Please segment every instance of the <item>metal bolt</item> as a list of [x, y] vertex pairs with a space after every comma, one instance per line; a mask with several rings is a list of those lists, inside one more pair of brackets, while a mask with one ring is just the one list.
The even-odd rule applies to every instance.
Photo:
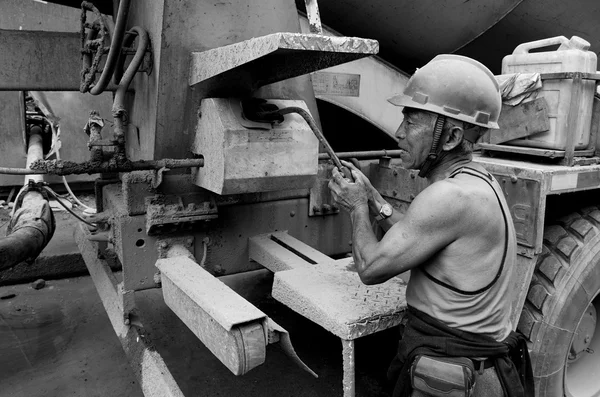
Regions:
[[415, 199], [415, 195], [413, 194], [412, 193], [409, 197], [410, 200], [414, 200]]
[[339, 212], [340, 210], [338, 206], [336, 205], [332, 205], [332, 208], [333, 212]]
[[511, 175], [511, 177], [510, 178], [512, 183], [517, 183], [518, 179], [519, 178], [515, 175]]
[[414, 179], [416, 178], [416, 174], [415, 174], [411, 172], [410, 175], [411, 178]]
[[317, 206], [313, 206], [313, 212], [316, 213], [320, 213], [321, 211], [321, 209]]
[[290, 213], [290, 217], [294, 217], [296, 215], [295, 211], [291, 211]]
[[160, 248], [165, 249], [168, 247], [168, 243], [166, 241], [162, 241], [161, 243], [160, 241]]
[[330, 212], [331, 210], [331, 206], [328, 204], [323, 204], [322, 209], [324, 213]]
[[124, 320], [124, 324], [126, 325], [130, 325], [130, 320], [127, 316]]

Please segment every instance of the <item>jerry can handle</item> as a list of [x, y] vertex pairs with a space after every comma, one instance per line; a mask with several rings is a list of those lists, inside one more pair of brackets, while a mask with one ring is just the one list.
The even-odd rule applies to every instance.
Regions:
[[568, 45], [569, 41], [565, 36], [558, 36], [550, 38], [530, 42], [524, 43], [517, 46], [513, 52], [513, 55], [520, 54], [527, 54], [530, 50], [555, 45]]

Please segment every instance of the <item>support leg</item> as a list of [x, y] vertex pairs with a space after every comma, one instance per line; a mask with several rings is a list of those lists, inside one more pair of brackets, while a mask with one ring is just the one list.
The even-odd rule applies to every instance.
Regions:
[[347, 340], [341, 339], [342, 343], [343, 351], [342, 349], [343, 359], [343, 397], [355, 397], [355, 357], [354, 340]]

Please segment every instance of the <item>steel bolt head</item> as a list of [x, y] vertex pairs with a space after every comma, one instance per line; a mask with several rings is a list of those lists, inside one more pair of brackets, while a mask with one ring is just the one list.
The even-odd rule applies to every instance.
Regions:
[[331, 211], [331, 206], [328, 204], [323, 204], [322, 208], [323, 212], [325, 212], [326, 213]]
[[296, 215], [295, 211], [291, 211], [290, 213], [290, 217], [294, 217]]
[[510, 178], [512, 183], [517, 183], [518, 179], [519, 178], [515, 175], [511, 175], [511, 177]]
[[320, 213], [321, 211], [321, 209], [317, 206], [313, 206], [313, 212], [316, 213]]
[[161, 242], [160, 243], [160, 248], [165, 249], [168, 247], [168, 243], [164, 241], [163, 241]]

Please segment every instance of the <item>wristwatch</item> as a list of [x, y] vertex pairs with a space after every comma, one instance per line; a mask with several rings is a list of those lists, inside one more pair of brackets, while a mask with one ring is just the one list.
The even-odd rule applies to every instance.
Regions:
[[389, 203], [385, 203], [380, 207], [379, 214], [374, 218], [378, 221], [380, 221], [387, 218], [391, 216], [393, 212], [393, 208]]

